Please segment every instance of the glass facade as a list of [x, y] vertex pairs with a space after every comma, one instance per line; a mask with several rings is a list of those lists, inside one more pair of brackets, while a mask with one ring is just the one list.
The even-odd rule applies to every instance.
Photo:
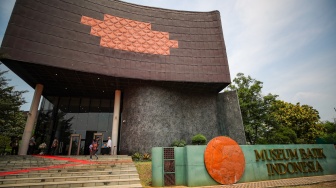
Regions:
[[114, 101], [110, 99], [81, 98], [77, 97], [48, 97], [48, 99], [43, 98], [40, 109], [34, 135], [36, 136], [36, 140], [38, 145], [45, 142], [50, 150], [51, 143], [55, 137], [59, 140], [59, 145], [56, 154], [63, 155], [67, 155], [69, 151], [70, 141], [71, 135], [78, 134], [82, 137], [79, 142], [78, 138], [73, 139], [70, 153], [75, 154], [77, 150], [80, 141], [80, 151], [79, 154], [89, 155], [89, 147], [95, 135], [101, 136], [101, 146], [107, 142], [109, 136], [111, 136], [112, 130], [112, 125]]

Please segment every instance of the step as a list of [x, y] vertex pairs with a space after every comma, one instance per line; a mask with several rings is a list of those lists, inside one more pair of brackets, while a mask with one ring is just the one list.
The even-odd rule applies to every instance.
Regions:
[[[103, 166], [132, 166], [133, 164], [133, 162], [103, 162], [91, 161], [94, 163], [90, 164], [80, 164], [75, 162], [59, 163], [48, 163], [34, 164], [36, 163], [30, 164], [23, 164], [17, 163], [2, 165], [0, 165], [0, 168], [22, 168], [27, 167], [25, 168], [34, 167], [43, 167], [56, 165], [71, 164], [79, 164], [75, 166], [86, 166], [90, 165]], [[74, 166], [64, 166], [64, 168], [74, 168]]]
[[[72, 171], [68, 172], [70, 171], [63, 172], [65, 171], [61, 172], [63, 171], [59, 172], [47, 172], [50, 173], [62, 173], [60, 174], [67, 173], [96, 173], [105, 172], [109, 172], [113, 174], [124, 174], [137, 172], [137, 170], [136, 169], [132, 170], [134, 169], [126, 170], [119, 170], [113, 169], [115, 170], [108, 169], [110, 170], [99, 171], [101, 170], [91, 171], [93, 170], [87, 171]], [[39, 171], [43, 173], [45, 171]]]
[[[74, 170], [80, 171], [87, 170], [108, 169], [106, 170], [111, 169], [123, 169], [125, 170], [130, 169], [134, 169], [136, 168], [135, 165], [129, 165], [125, 166], [127, 165], [121, 166], [91, 166], [87, 165], [89, 166], [77, 166], [66, 168], [68, 167], [62, 168], [58, 168], [61, 170], [73, 171]], [[52, 170], [54, 169], [49, 169]]]
[[[104, 166], [117, 167], [121, 167], [121, 166], [125, 167], [130, 166], [134, 166], [133, 162], [126, 162], [121, 163], [113, 162], [100, 162], [92, 161], [95, 163], [91, 164], [82, 164], [71, 162], [73, 163], [52, 163], [34, 164], [14, 164], [0, 165], [0, 171], [8, 171], [8, 169], [16, 169], [35, 168], [42, 167], [55, 166], [59, 165], [61, 166], [60, 168], [75, 168], [79, 167], [80, 168], [84, 168], [81, 166], [88, 166], [93, 165], [102, 167]], [[68, 164], [75, 164], [72, 166], [65, 166]], [[62, 167], [62, 165], [66, 165], [64, 166]]]
[[137, 174], [137, 171], [133, 170], [124, 170], [122, 171], [100, 171], [90, 172], [92, 171], [82, 172], [77, 172], [59, 173], [32, 173], [14, 174], [5, 176], [1, 176], [0, 179], [1, 181], [1, 179], [26, 178], [53, 177], [75, 176], [88, 175], [92, 175], [93, 172], [95, 175], [125, 175], [129, 174], [134, 175], [132, 174]]
[[41, 170], [37, 170], [33, 172], [41, 172], [56, 173], [73, 172], [84, 172], [91, 171], [89, 172], [102, 171], [112, 171], [110, 170], [117, 171], [123, 171], [121, 170], [128, 171], [136, 171], [136, 167], [126, 167], [122, 168], [123, 167], [119, 168], [77, 168], [68, 168], [70, 169], [65, 168], [53, 169]]
[[[132, 160], [132, 157], [130, 156], [122, 156], [124, 157], [117, 156], [119, 157], [112, 156], [98, 155], [99, 160], [103, 159], [106, 160], [113, 160], [117, 161], [122, 160]], [[61, 156], [59, 157], [70, 158], [81, 160], [89, 160], [90, 158], [90, 156], [74, 156], [68, 157], [70, 156]], [[96, 159], [96, 157], [94, 156], [91, 157], [94, 159]]]
[[[130, 184], [128, 185], [118, 185], [104, 186], [99, 186], [97, 187], [110, 188], [142, 188], [142, 185], [140, 184]], [[95, 188], [98, 186], [93, 186], [95, 187], [85, 187], [88, 188]]]
[[[4, 176], [0, 176], [0, 187], [38, 187], [47, 188], [54, 187], [58, 188], [65, 187], [105, 187], [117, 188], [128, 187], [141, 187], [139, 176], [135, 166], [130, 156], [121, 156], [99, 155], [99, 160], [89, 160], [89, 156], [57, 156], [60, 157], [64, 157], [65, 160], [60, 160], [51, 158], [44, 158], [36, 156], [10, 156], [0, 159], [0, 169], [5, 172], [23, 169], [32, 170], [26, 173], [15, 174]], [[67, 160], [65, 158], [71, 158], [77, 160]], [[46, 167], [44, 169], [37, 169]]]
[[27, 160], [24, 161], [9, 159], [5, 161], [1, 161], [0, 164], [0, 165], [5, 164], [16, 164], [20, 163], [25, 164], [31, 164], [46, 163], [65, 163], [69, 161], [63, 160], [57, 160], [59, 161], [50, 159], [46, 160], [39, 160], [41, 161]]
[[76, 181], [70, 181], [50, 182], [30, 183], [26, 183], [6, 184], [2, 184], [1, 183], [0, 188], [4, 187], [8, 188], [9, 187], [27, 187], [36, 186], [45, 188], [54, 187], [58, 188], [69, 187], [89, 187], [89, 186], [93, 187], [100, 186], [104, 186], [109, 185], [107, 186], [116, 185], [123, 185], [140, 184], [140, 182], [139, 178], [134, 178], [132, 179], [118, 179], [100, 180], [96, 180]]
[[41, 168], [50, 166], [63, 165], [61, 164], [51, 164], [49, 165], [22, 165], [8, 166], [4, 166], [0, 167], [0, 171], [18, 170], [26, 169], [31, 168]]
[[118, 167], [116, 168], [123, 167], [130, 167], [135, 166], [133, 162], [131, 163], [100, 163], [84, 164], [80, 164], [72, 166], [65, 166], [62, 168], [68, 168], [66, 169], [75, 168], [88, 168], [86, 167], [93, 168], [95, 167], [100, 168], [105, 168], [109, 167], [113, 168]]
[[98, 175], [94, 174], [94, 176], [91, 174], [85, 174], [87, 175], [73, 176], [68, 176], [48, 177], [44, 177], [38, 176], [40, 177], [26, 178], [12, 178], [0, 179], [0, 184], [8, 184], [27, 183], [51, 182], [70, 181], [97, 180], [101, 180], [120, 179], [133, 179], [138, 178], [139, 180], [139, 175], [137, 174], [129, 174], [109, 175]]
[[58, 160], [58, 161], [53, 159], [45, 158], [46, 159], [42, 158], [32, 158], [21, 160], [23, 159], [13, 158], [8, 158], [6, 159], [2, 159], [0, 162], [0, 164], [9, 163], [35, 163], [52, 162], [67, 162], [67, 160]]
[[56, 161], [43, 162], [35, 163], [28, 163], [30, 162], [23, 163], [19, 162], [15, 161], [17, 162], [4, 163], [0, 164], [0, 166], [6, 166], [21, 165], [45, 165], [60, 164], [64, 164], [69, 163], [68, 161], [64, 161], [60, 162]]
[[[106, 155], [96, 154], [100, 157], [105, 158], [111, 158], [120, 159], [127, 158], [131, 158], [131, 156], [125, 155]], [[69, 155], [71, 156], [66, 155], [65, 156], [61, 156], [61, 157], [74, 158], [79, 159], [88, 157], [91, 155]]]
[[131, 174], [136, 174], [138, 173], [136, 169], [132, 170], [117, 170], [113, 169], [115, 170], [103, 171], [92, 171], [72, 172], [44, 172], [46, 171], [36, 172], [38, 171], [28, 173], [16, 174], [9, 175], [5, 176], [0, 176], [0, 181], [1, 179], [20, 178], [28, 178], [47, 177], [51, 177], [70, 176], [76, 176], [89, 174], [92, 175], [93, 173], [97, 175], [112, 175]]

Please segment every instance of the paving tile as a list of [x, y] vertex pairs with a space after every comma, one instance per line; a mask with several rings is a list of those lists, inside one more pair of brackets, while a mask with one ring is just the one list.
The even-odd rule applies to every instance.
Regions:
[[57, 188], [57, 185], [44, 185], [44, 187], [42, 188]]

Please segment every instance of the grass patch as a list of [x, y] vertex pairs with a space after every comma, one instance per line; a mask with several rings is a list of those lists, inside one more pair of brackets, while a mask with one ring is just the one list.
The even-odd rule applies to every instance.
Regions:
[[141, 184], [144, 187], [148, 187], [152, 185], [152, 162], [150, 161], [138, 161], [134, 163], [136, 164], [135, 165], [137, 170], [138, 171]]

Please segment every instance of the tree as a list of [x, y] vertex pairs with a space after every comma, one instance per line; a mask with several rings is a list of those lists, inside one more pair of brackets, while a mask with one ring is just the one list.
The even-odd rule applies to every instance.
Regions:
[[265, 130], [271, 129], [271, 125], [268, 123], [272, 121], [268, 116], [270, 107], [273, 101], [275, 101], [278, 96], [276, 95], [269, 94], [263, 97], [261, 91], [263, 86], [261, 81], [254, 79], [249, 76], [246, 77], [243, 73], [238, 73], [236, 77], [230, 85], [229, 84], [228, 90], [237, 90], [242, 116], [245, 132], [246, 138], [249, 143], [254, 144], [258, 143], [258, 140], [265, 140], [264, 136], [267, 136], [267, 131]]
[[233, 79], [233, 81], [228, 88], [228, 90], [237, 90], [242, 116], [247, 141], [252, 144], [279, 144], [302, 143], [308, 144], [311, 143], [315, 143], [316, 138], [324, 134], [325, 129], [321, 123], [318, 111], [312, 107], [307, 105], [301, 105], [298, 102], [296, 105], [279, 100], [277, 100], [278, 95], [269, 94], [264, 97], [261, 92], [263, 83], [248, 76], [247, 77], [242, 73], [238, 73], [236, 78]]
[[8, 149], [6, 152], [6, 149], [10, 144], [11, 141], [9, 137], [1, 135], [0, 136], [0, 141], [1, 139], [0, 146], [0, 155], [10, 154], [8, 153]]
[[334, 144], [336, 144], [336, 123], [333, 123], [329, 121], [326, 121], [321, 123], [322, 125], [325, 129], [325, 133], [320, 137], [323, 141], [323, 143]]
[[267, 143], [278, 144], [291, 144], [295, 143], [297, 139], [297, 135], [296, 135], [295, 131], [294, 131], [290, 128], [282, 126], [278, 127], [280, 128], [275, 129], [272, 131], [267, 139]]
[[20, 111], [20, 107], [25, 103], [26, 103], [22, 95], [24, 93], [28, 91], [16, 91], [14, 90], [14, 86], [9, 86], [7, 82], [11, 80], [5, 78], [4, 75], [9, 71], [1, 71], [0, 69], [0, 134], [4, 136], [12, 137], [16, 136], [20, 136], [23, 132], [26, 118], [24, 114]]
[[315, 143], [316, 138], [324, 134], [325, 129], [320, 122], [319, 112], [312, 107], [308, 105], [300, 105], [300, 103], [294, 104], [289, 103], [279, 100], [274, 103], [274, 109], [271, 115], [280, 127], [285, 127], [290, 129], [294, 131], [296, 135], [296, 140], [292, 140], [292, 143], [301, 144], [311, 144]]

